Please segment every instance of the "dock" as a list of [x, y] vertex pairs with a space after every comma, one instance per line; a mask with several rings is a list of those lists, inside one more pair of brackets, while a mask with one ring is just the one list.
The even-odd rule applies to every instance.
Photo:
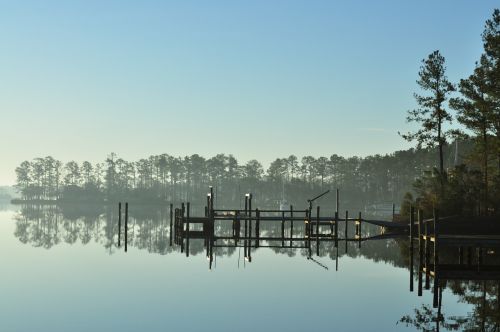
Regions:
[[[170, 222], [172, 226], [170, 234], [170, 245], [180, 246], [180, 251], [189, 256], [190, 241], [203, 239], [210, 267], [213, 260], [213, 248], [228, 247], [243, 247], [245, 258], [250, 262], [252, 249], [263, 247], [274, 248], [299, 248], [308, 250], [308, 257], [312, 257], [314, 250], [319, 257], [320, 242], [332, 242], [337, 249], [339, 241], [356, 242], [360, 247], [362, 242], [390, 238], [403, 234], [409, 230], [409, 224], [379, 220], [363, 219], [360, 211], [356, 218], [350, 218], [347, 210], [344, 217], [339, 216], [339, 193], [337, 189], [336, 207], [334, 215], [322, 215], [320, 206], [313, 207], [313, 201], [324, 195], [329, 191], [308, 200], [308, 207], [304, 209], [296, 209], [291, 205], [287, 210], [261, 209], [253, 207], [253, 196], [250, 192], [244, 195], [244, 209], [220, 209], [214, 208], [214, 189], [210, 187], [206, 197], [206, 203], [203, 216], [192, 216], [190, 203], [182, 203], [176, 209], [170, 204]], [[371, 236], [363, 236], [362, 228], [364, 224], [377, 226], [382, 234]], [[267, 225], [272, 224], [279, 227], [278, 234], [270, 234], [260, 229], [264, 223]], [[216, 227], [221, 223], [231, 223], [231, 233], [221, 233], [221, 227]], [[355, 233], [354, 237], [348, 238], [347, 233], [350, 224], [354, 227]], [[340, 235], [339, 228], [340, 223], [344, 223], [345, 233]]]
[[[476, 228], [472, 224], [468, 233], [458, 227], [454, 230], [450, 227], [444, 228], [443, 224], [458, 218], [452, 217], [439, 218], [439, 211], [434, 210], [432, 219], [424, 220], [422, 211], [411, 207], [410, 216], [410, 233], [409, 237], [410, 253], [410, 291], [414, 290], [413, 280], [414, 270], [414, 248], [416, 243], [418, 254], [418, 296], [422, 296], [423, 289], [430, 289], [430, 278], [433, 278], [433, 307], [440, 308], [442, 289], [448, 280], [496, 281], [500, 280], [500, 264], [487, 264], [485, 253], [489, 250], [500, 251], [500, 234], [480, 234], [485, 228]], [[441, 250], [456, 252], [456, 262], [441, 262]], [[418, 233], [414, 235], [416, 225]]]

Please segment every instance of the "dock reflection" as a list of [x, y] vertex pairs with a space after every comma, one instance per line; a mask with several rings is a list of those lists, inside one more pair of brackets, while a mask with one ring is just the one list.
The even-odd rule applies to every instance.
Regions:
[[[189, 256], [208, 256], [207, 264], [216, 270], [217, 257], [232, 257], [245, 264], [259, 264], [259, 255], [263, 250], [294, 259], [303, 259], [309, 261], [311, 267], [329, 273], [342, 270], [342, 258], [364, 258], [408, 269], [410, 276], [410, 289], [422, 296], [423, 302], [429, 301], [431, 305], [416, 308], [413, 314], [401, 318], [401, 322], [425, 331], [449, 329], [478, 331], [498, 329], [500, 318], [499, 300], [500, 257], [498, 248], [486, 246], [441, 246], [438, 250], [438, 264], [434, 264], [434, 247], [430, 235], [427, 244], [423, 237], [420, 241], [416, 236], [409, 242], [408, 234], [380, 233], [380, 227], [364, 224], [359, 237], [352, 221], [345, 222], [345, 217], [338, 220], [337, 239], [328, 224], [319, 224], [319, 233], [326, 236], [315, 237], [316, 231], [315, 226], [311, 237], [304, 220], [294, 220], [292, 231], [291, 209], [286, 214], [282, 225], [283, 212], [265, 212], [277, 220], [270, 222], [260, 222], [258, 238], [256, 234], [256, 213], [247, 222], [247, 232], [245, 236], [245, 213], [239, 213], [239, 226], [233, 223], [234, 214], [219, 215], [227, 219], [215, 223], [213, 238], [204, 236], [202, 223], [190, 224], [189, 249], [186, 244], [186, 235], [178, 229], [178, 239], [184, 241], [184, 249], [176, 241], [174, 208], [170, 219], [170, 207], [155, 209], [131, 206], [128, 217], [128, 250], [139, 250], [162, 255], [170, 255], [189, 252]], [[81, 207], [25, 206], [17, 216], [15, 235], [21, 242], [38, 247], [48, 248], [65, 243], [85, 246], [94, 243], [101, 245], [110, 255], [124, 249], [124, 219], [119, 220], [116, 207], [93, 207], [85, 209]], [[447, 304], [442, 292], [451, 292], [473, 308], [467, 316], [450, 317], [445, 314]], [[301, 214], [294, 209], [292, 217], [303, 218], [306, 213]], [[119, 231], [122, 243], [118, 245]], [[436, 308], [431, 307], [436, 298]], [[239, 250], [242, 256], [238, 259]]]
[[[417, 296], [423, 296], [424, 290], [428, 290], [432, 295], [432, 308], [425, 306], [414, 310], [414, 314], [403, 317], [400, 322], [413, 326], [423, 331], [438, 331], [443, 328], [447, 330], [482, 331], [500, 331], [500, 243], [492, 236], [461, 234], [445, 234], [440, 231], [439, 218], [435, 211], [433, 221], [425, 223], [419, 210], [418, 217], [418, 235], [414, 237], [411, 231], [408, 243], [410, 281], [409, 290], [414, 292], [414, 279], [417, 279]], [[459, 296], [463, 302], [473, 305], [473, 311], [466, 316], [460, 317], [446, 317], [443, 313], [443, 291], [447, 289]], [[414, 218], [412, 209], [411, 218]]]

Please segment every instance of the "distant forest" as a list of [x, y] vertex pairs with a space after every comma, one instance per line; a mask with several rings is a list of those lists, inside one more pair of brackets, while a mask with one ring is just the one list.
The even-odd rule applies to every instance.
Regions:
[[[285, 199], [290, 203], [303, 203], [306, 198], [311, 197], [323, 190], [340, 188], [343, 202], [351, 202], [356, 205], [389, 202], [399, 202], [405, 193], [411, 189], [416, 178], [436, 166], [437, 149], [411, 149], [386, 155], [376, 155], [363, 158], [357, 157], [345, 158], [334, 154], [329, 157], [318, 157], [306, 156], [300, 159], [294, 155], [274, 160], [265, 171], [260, 161], [251, 160], [241, 165], [233, 155], [218, 154], [207, 159], [197, 154], [183, 157], [176, 157], [166, 154], [156, 155], [136, 161], [127, 161], [112, 153], [101, 163], [71, 161], [64, 163], [50, 156], [22, 162], [16, 169], [17, 181], [16, 187], [22, 198], [19, 202], [73, 202], [106, 203], [125, 201], [160, 204], [166, 202], [193, 201], [203, 202], [208, 186], [214, 186], [219, 204], [236, 204], [244, 193], [252, 192], [261, 206], [275, 206]], [[446, 146], [446, 166], [451, 167], [458, 162], [457, 156], [466, 155], [473, 145], [469, 140]], [[461, 154], [456, 154], [457, 146]]]

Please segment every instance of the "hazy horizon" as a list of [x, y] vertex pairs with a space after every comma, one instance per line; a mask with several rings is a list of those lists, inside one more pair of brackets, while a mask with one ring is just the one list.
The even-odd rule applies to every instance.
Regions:
[[328, 156], [334, 154], [345, 156], [384, 154], [411, 147], [396, 132], [412, 129], [405, 123], [406, 111], [414, 107], [413, 91], [418, 91], [416, 81], [421, 59], [438, 48], [446, 58], [447, 74], [453, 83], [469, 75], [482, 51], [481, 33], [497, 2], [491, 1], [477, 2], [455, 1], [405, 3], [396, 1], [369, 3], [357, 1], [342, 4], [320, 1], [313, 3], [305, 1], [234, 3], [230, 2], [202, 3], [188, 1], [168, 4], [156, 0], [136, 3], [85, 1], [67, 3], [54, 1], [46, 2], [25, 1], [5, 4], [0, 14], [0, 34], [4, 48], [0, 55], [1, 86], [3, 93], [0, 103], [2, 123], [0, 139], [5, 145], [0, 166], [0, 185], [12, 185], [15, 181], [15, 167], [24, 160], [50, 155], [64, 161], [103, 161], [111, 151], [126, 159], [135, 160], [153, 154], [190, 155], [195, 153], [208, 157], [218, 153], [233, 154], [241, 163], [255, 158], [267, 166], [273, 159], [290, 155]]

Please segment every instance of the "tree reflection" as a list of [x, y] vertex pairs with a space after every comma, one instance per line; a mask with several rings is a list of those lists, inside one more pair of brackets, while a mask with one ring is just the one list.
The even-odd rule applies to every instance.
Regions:
[[[118, 247], [118, 210], [112, 207], [90, 206], [86, 208], [82, 206], [74, 206], [24, 205], [16, 217], [15, 237], [24, 244], [47, 249], [60, 244], [85, 246], [94, 243], [101, 245], [108, 254], [113, 254], [122, 249]], [[415, 309], [413, 313], [400, 318], [399, 323], [424, 331], [452, 330], [475, 331], [499, 331], [500, 321], [499, 295], [500, 289], [498, 281], [442, 280], [439, 288], [441, 293], [444, 289], [449, 289], [464, 303], [472, 305], [472, 309], [466, 316], [447, 316], [441, 312], [441, 306], [446, 309], [446, 302], [435, 309], [425, 305]], [[362, 257], [377, 262], [383, 262], [396, 267], [407, 268], [410, 260], [407, 240], [395, 238], [387, 240], [365, 241], [360, 248], [357, 242], [340, 242], [337, 249], [334, 241], [319, 242], [319, 255], [313, 257], [316, 261], [327, 266], [326, 261], [337, 261], [341, 257], [357, 258]], [[170, 246], [169, 212], [167, 208], [135, 207], [130, 211], [128, 241], [128, 246], [156, 254], [165, 255], [180, 251], [177, 246]], [[309, 250], [305, 248], [290, 248], [290, 242], [275, 241], [276, 247], [270, 248], [275, 254], [290, 257], [302, 257], [306, 259], [309, 255]], [[234, 240], [230, 240], [223, 246], [221, 241], [214, 249], [215, 256], [237, 257], [241, 249], [235, 245]], [[261, 226], [261, 235], [280, 237], [281, 233], [280, 223], [269, 223]], [[191, 241], [189, 251], [191, 256], [206, 255], [203, 239]], [[232, 234], [231, 223], [222, 222], [216, 226], [216, 234]], [[456, 252], [442, 251], [442, 262], [457, 260]], [[500, 254], [489, 254], [484, 263], [500, 264]], [[298, 222], [294, 227], [294, 234], [300, 237], [304, 236], [304, 227]], [[373, 235], [376, 230], [367, 226], [364, 229], [365, 235]], [[236, 245], [243, 245], [243, 238]], [[255, 255], [256, 248], [252, 248], [252, 254]], [[340, 228], [340, 233], [344, 235], [344, 230]], [[294, 243], [295, 247], [303, 244]]]

